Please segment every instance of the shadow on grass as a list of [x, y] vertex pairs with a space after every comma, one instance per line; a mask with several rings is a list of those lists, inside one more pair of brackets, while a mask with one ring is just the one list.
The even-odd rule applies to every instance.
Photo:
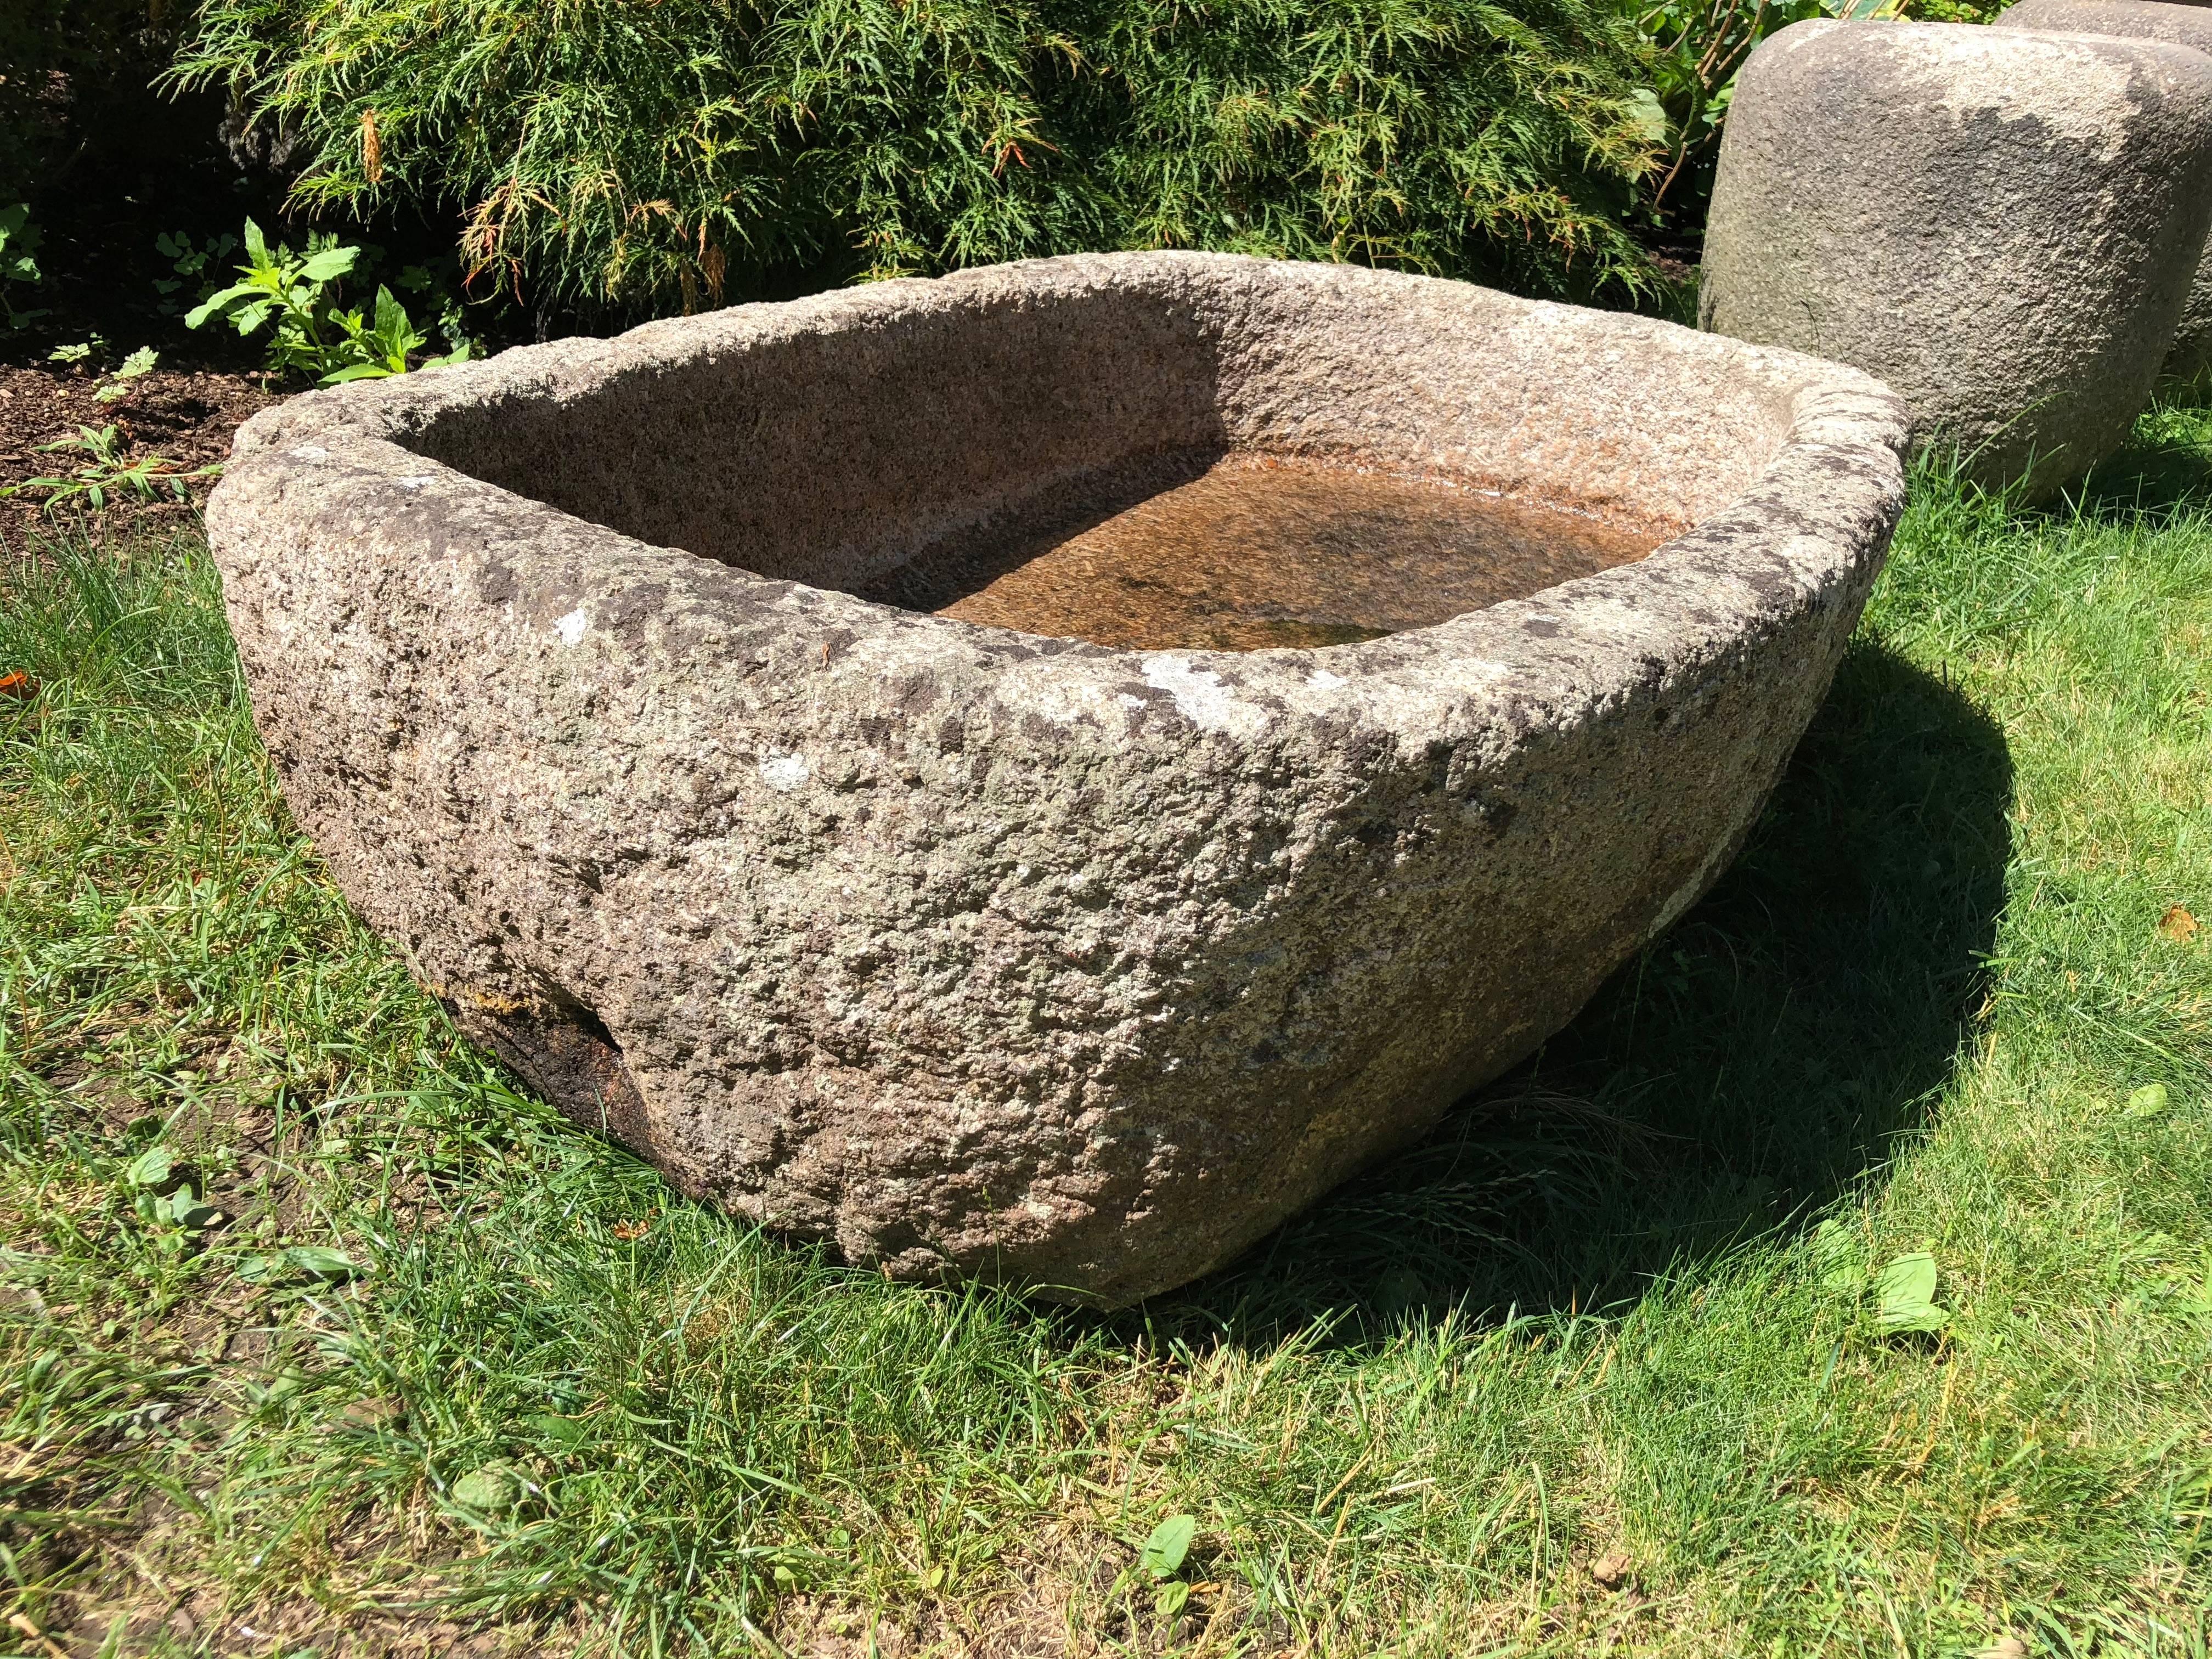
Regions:
[[1340, 1340], [1371, 1338], [1415, 1310], [1460, 1306], [1477, 1315], [1603, 1306], [1632, 1294], [1655, 1273], [1805, 1218], [1884, 1161], [1895, 1138], [1915, 1132], [1969, 1037], [2002, 896], [2013, 775], [2001, 731], [1963, 696], [1881, 645], [1858, 641], [1737, 865], [1701, 905], [1609, 981], [1580, 1017], [1528, 1064], [1468, 1101], [1422, 1146], [1345, 1188], [1227, 1270], [1142, 1312], [1154, 1331], [1225, 1328], [1250, 1340], [1332, 1317]]
[[2160, 514], [2179, 508], [2201, 509], [2212, 495], [2212, 453], [2204, 445], [2204, 416], [2212, 406], [2212, 382], [2191, 386], [2169, 381], [2161, 386], [2137, 422], [2130, 444], [2095, 468], [2051, 508], [2054, 513], [2101, 522], [2128, 520], [2145, 513]]

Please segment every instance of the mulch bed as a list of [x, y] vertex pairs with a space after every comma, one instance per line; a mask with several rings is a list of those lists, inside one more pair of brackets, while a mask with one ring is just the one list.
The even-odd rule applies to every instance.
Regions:
[[[0, 365], [0, 490], [35, 477], [70, 475], [88, 459], [80, 451], [41, 452], [41, 446], [76, 436], [81, 428], [117, 428], [118, 454], [130, 463], [153, 454], [166, 459], [180, 473], [223, 462], [237, 427], [258, 410], [282, 399], [258, 375], [212, 369], [158, 369], [131, 382], [126, 395], [104, 404], [94, 394], [102, 382], [99, 374], [40, 363], [29, 367]], [[190, 481], [191, 502], [176, 502], [164, 486], [153, 501], [126, 493], [111, 492], [106, 511], [91, 515], [82, 495], [47, 513], [42, 489], [0, 499], [0, 544], [19, 552], [31, 535], [98, 520], [106, 529], [151, 527], [159, 522], [184, 523], [204, 500], [214, 478]]]

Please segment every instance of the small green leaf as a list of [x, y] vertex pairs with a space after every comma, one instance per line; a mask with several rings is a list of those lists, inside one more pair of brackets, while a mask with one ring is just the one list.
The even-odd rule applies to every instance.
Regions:
[[350, 272], [360, 252], [359, 247], [331, 247], [314, 253], [305, 261], [301, 269], [301, 275], [307, 281], [319, 283], [329, 281]]
[[1811, 1249], [1815, 1265], [1820, 1268], [1821, 1285], [1827, 1290], [1854, 1294], [1864, 1287], [1867, 1275], [1863, 1249], [1855, 1230], [1833, 1218], [1822, 1221], [1812, 1238]]
[[2153, 1083], [2136, 1090], [2130, 1096], [2120, 1115], [2126, 1120], [2140, 1120], [2158, 1116], [2165, 1113], [2170, 1105], [2169, 1091], [2163, 1084]]
[[1165, 1519], [1156, 1527], [1139, 1551], [1139, 1564], [1156, 1581], [1169, 1578], [1181, 1569], [1198, 1529], [1195, 1518], [1188, 1515], [1175, 1515]]
[[326, 1279], [350, 1278], [362, 1272], [362, 1267], [343, 1250], [325, 1246], [297, 1246], [283, 1252], [286, 1264], [295, 1271]]
[[524, 1477], [510, 1465], [501, 1462], [488, 1463], [462, 1477], [450, 1490], [454, 1503], [488, 1515], [502, 1515], [518, 1507], [528, 1488]]
[[1933, 1303], [1938, 1273], [1932, 1255], [1923, 1252], [1899, 1255], [1886, 1265], [1875, 1277], [1875, 1286], [1878, 1297], [1877, 1324], [1885, 1334], [1912, 1332], [1931, 1333], [1941, 1329], [1949, 1322], [1949, 1312]]
[[584, 1440], [588, 1431], [584, 1424], [573, 1419], [550, 1414], [539, 1414], [527, 1417], [525, 1421], [542, 1437], [564, 1448], [572, 1448]]
[[170, 1224], [187, 1231], [201, 1231], [222, 1215], [220, 1209], [199, 1200], [189, 1186], [181, 1186], [155, 1206], [156, 1217]]
[[391, 378], [394, 371], [382, 363], [357, 364], [322, 376], [317, 384], [325, 387], [362, 380]]
[[150, 1188], [167, 1182], [173, 1169], [174, 1160], [172, 1150], [166, 1146], [157, 1144], [143, 1152], [128, 1165], [125, 1172], [125, 1180], [134, 1188]]
[[1632, 122], [1640, 137], [1653, 143], [1663, 143], [1667, 136], [1669, 124], [1664, 106], [1655, 91], [1649, 88], [1638, 88], [1632, 94], [1628, 101]]
[[1162, 1585], [1155, 1596], [1155, 1612], [1160, 1618], [1172, 1618], [1181, 1613], [1188, 1603], [1190, 1594], [1190, 1585], [1180, 1581], [1171, 1581]]

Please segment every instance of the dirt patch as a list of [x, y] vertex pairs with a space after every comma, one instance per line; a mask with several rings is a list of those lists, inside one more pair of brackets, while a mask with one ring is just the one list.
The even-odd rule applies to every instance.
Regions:
[[[82, 449], [46, 450], [42, 447], [78, 436], [82, 428], [115, 428], [114, 456], [126, 467], [157, 456], [170, 465], [157, 471], [186, 475], [223, 462], [239, 424], [282, 398], [258, 375], [208, 368], [157, 369], [127, 383], [124, 395], [103, 404], [95, 394], [105, 382], [98, 373], [43, 364], [0, 368], [0, 490], [39, 477], [66, 477], [93, 463]], [[145, 520], [183, 520], [204, 501], [216, 479], [205, 477], [185, 481], [186, 499], [179, 501], [167, 484], [157, 481], [155, 498], [148, 500], [126, 486], [108, 489], [108, 506], [101, 515], [110, 528]], [[51, 514], [46, 505], [51, 492], [37, 489], [0, 499], [0, 541], [19, 546], [31, 533], [76, 524], [91, 510], [82, 495], [60, 501]]]

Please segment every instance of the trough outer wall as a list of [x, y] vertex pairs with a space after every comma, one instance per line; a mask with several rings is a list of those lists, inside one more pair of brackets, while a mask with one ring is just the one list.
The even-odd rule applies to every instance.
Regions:
[[[1902, 410], [1881, 386], [1831, 366], [1619, 318], [1635, 353], [1747, 353], [1791, 439], [1749, 490], [1650, 560], [1414, 633], [1326, 652], [1124, 653], [915, 616], [634, 540], [420, 457], [428, 402], [307, 398], [252, 423], [209, 515], [257, 716], [292, 809], [365, 921], [398, 945], [456, 1018], [574, 1116], [639, 1146], [683, 1189], [900, 1274], [1000, 1276], [1103, 1305], [1133, 1301], [1216, 1267], [1358, 1167], [1419, 1136], [1457, 1095], [1522, 1059], [1726, 867], [1819, 702], [1878, 568], [1901, 500]], [[945, 288], [833, 297], [881, 330]], [[1445, 285], [1360, 272], [1385, 330], [1393, 294], [1427, 305]], [[1158, 282], [1211, 281], [1249, 262], [1149, 255]], [[1484, 317], [1564, 310], [1486, 295], [1469, 311], [1470, 352]], [[1014, 268], [1001, 282], [1095, 276], [1079, 259]], [[665, 324], [634, 348], [641, 360], [682, 337]], [[562, 350], [532, 360], [557, 381]]]

